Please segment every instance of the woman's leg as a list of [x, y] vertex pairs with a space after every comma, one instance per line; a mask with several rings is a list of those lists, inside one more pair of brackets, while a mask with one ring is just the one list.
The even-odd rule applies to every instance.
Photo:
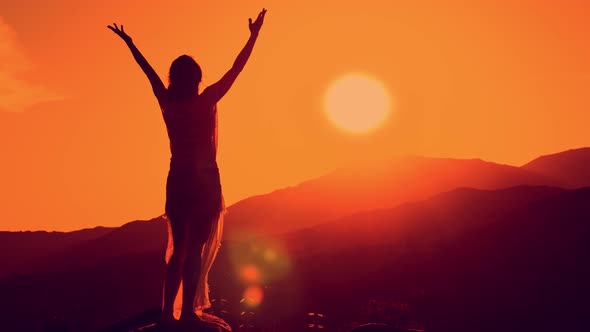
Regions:
[[188, 230], [187, 250], [186, 257], [184, 264], [183, 275], [183, 298], [181, 315], [181, 319], [192, 319], [196, 318], [196, 314], [194, 310], [194, 303], [201, 270], [201, 255], [203, 246], [209, 236], [211, 222], [209, 221], [203, 223], [203, 220], [196, 220], [193, 224], [189, 225]]
[[170, 219], [173, 241], [173, 253], [167, 265], [164, 287], [164, 295], [163, 293], [164, 302], [161, 316], [161, 320], [166, 321], [174, 320], [174, 303], [180, 286], [182, 275], [182, 270], [186, 260], [186, 254], [188, 234], [187, 228], [189, 223], [183, 220]]

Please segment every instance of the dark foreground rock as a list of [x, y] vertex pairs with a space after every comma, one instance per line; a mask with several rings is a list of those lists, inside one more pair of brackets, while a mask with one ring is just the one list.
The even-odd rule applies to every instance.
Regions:
[[223, 320], [215, 316], [204, 313], [201, 317], [203, 321], [185, 322], [178, 321], [171, 324], [160, 325], [156, 324], [152, 324], [135, 329], [133, 329], [129, 332], [232, 332], [231, 327]]
[[203, 321], [185, 322], [178, 321], [164, 325], [155, 323], [159, 316], [159, 309], [153, 309], [119, 322], [107, 328], [100, 330], [100, 332], [232, 332], [231, 327], [223, 320], [210, 314], [203, 313], [201, 317]]
[[401, 332], [403, 331], [392, 326], [381, 324], [369, 323], [371, 324], [366, 324], [355, 328], [351, 331], [349, 332]]

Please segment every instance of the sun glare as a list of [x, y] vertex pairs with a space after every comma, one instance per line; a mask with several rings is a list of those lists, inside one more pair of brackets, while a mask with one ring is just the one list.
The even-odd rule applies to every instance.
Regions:
[[366, 74], [360, 73], [351, 73], [337, 79], [333, 82], [327, 90], [325, 95], [324, 102], [325, 111], [330, 121], [339, 128], [351, 133], [366, 133], [379, 127], [386, 119], [391, 107], [390, 94], [380, 81]]

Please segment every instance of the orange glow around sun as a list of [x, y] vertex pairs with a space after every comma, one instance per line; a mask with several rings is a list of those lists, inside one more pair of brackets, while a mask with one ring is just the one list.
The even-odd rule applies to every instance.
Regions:
[[[355, 1], [301, 1], [269, 1], [266, 21], [246, 67], [219, 105], [219, 164], [224, 198], [228, 207], [250, 197], [293, 186], [350, 165], [354, 161], [392, 158], [402, 155], [478, 158], [518, 167], [541, 155], [589, 145], [590, 85], [589, 1], [471, 1], [404, 1], [377, 0], [361, 7]], [[260, 1], [207, 1], [179, 0], [172, 2], [148, 0], [141, 2], [54, 0], [29, 0], [28, 6], [0, 5], [0, 149], [3, 158], [0, 168], [1, 231], [47, 230], [70, 231], [99, 226], [117, 227], [133, 220], [149, 220], [164, 213], [166, 178], [170, 161], [169, 141], [158, 103], [148, 81], [123, 42], [105, 26], [114, 22], [121, 23], [165, 84], [172, 61], [181, 54], [193, 55], [203, 70], [202, 90], [217, 81], [229, 70], [249, 36], [247, 20], [263, 7]], [[259, 252], [232, 253], [236, 271], [246, 263], [257, 264], [264, 282], [291, 272], [291, 258], [281, 246], [263, 243]], [[72, 24], [55, 24], [67, 20]]]
[[390, 110], [391, 104], [389, 93], [380, 81], [365, 74], [355, 73], [348, 74], [334, 81], [327, 91], [325, 97], [325, 110], [330, 120], [339, 128], [352, 133], [365, 133], [377, 128], [385, 121]]

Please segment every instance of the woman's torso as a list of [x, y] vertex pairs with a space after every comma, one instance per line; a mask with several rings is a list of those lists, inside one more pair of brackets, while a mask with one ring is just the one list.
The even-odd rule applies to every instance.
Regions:
[[216, 158], [217, 142], [217, 114], [216, 105], [205, 100], [199, 95], [195, 95], [181, 100], [169, 100], [161, 104], [170, 142], [171, 160], [170, 166], [171, 170], [178, 169], [191, 169], [196, 170], [200, 169], [217, 168]]

